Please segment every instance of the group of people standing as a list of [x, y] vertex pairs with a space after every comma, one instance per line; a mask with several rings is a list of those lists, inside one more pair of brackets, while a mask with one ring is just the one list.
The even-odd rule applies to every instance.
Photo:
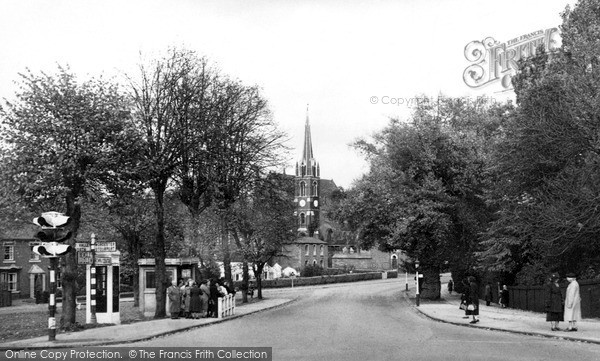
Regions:
[[559, 322], [564, 321], [568, 321], [570, 326], [564, 331], [577, 331], [577, 321], [581, 321], [581, 300], [578, 283], [575, 274], [571, 273], [565, 275], [569, 284], [566, 291], [566, 296], [564, 295], [559, 283], [559, 278], [558, 274], [552, 274], [549, 281], [546, 285], [545, 309], [546, 313], [546, 321], [550, 322], [552, 331], [560, 331]]
[[183, 318], [189, 318], [196, 319], [208, 317], [217, 317], [218, 298], [230, 294], [235, 294], [235, 292], [228, 282], [220, 281], [216, 279], [204, 280], [198, 284], [193, 278], [186, 281], [181, 280], [178, 284], [176, 280], [172, 280], [172, 284], [167, 290], [167, 296], [169, 300], [169, 311], [172, 319]]
[[[546, 321], [551, 322], [551, 331], [558, 331], [562, 330], [558, 326], [560, 321], [568, 321], [570, 326], [564, 331], [577, 331], [577, 321], [581, 321], [581, 300], [579, 286], [575, 274], [570, 273], [565, 276], [569, 284], [566, 291], [566, 295], [564, 295], [559, 283], [559, 278], [558, 274], [551, 274], [550, 281], [546, 284], [545, 295], [545, 301]], [[479, 322], [479, 287], [474, 276], [470, 276], [465, 280], [463, 280], [463, 290], [460, 308], [466, 312], [464, 318], [473, 318], [469, 323], [475, 323]], [[499, 292], [499, 304], [504, 308], [508, 306], [509, 296], [508, 287], [504, 284], [502, 288]], [[485, 295], [486, 305], [489, 306], [492, 299], [492, 292], [491, 285], [489, 282], [485, 288]], [[449, 293], [451, 294], [454, 287], [453, 281], [451, 279], [448, 284]]]

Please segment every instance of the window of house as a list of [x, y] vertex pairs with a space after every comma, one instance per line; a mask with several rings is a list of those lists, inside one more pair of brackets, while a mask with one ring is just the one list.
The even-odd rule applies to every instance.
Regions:
[[316, 260], [313, 260], [313, 266], [316, 266], [317, 262]]
[[313, 247], [313, 255], [316, 255], [317, 253], [317, 247], [315, 244]]
[[324, 247], [322, 244], [320, 247], [320, 255], [323, 256], [324, 254]]
[[309, 253], [309, 245], [305, 245], [305, 255], [307, 255], [308, 257]]
[[8, 286], [8, 290], [13, 291], [17, 291], [17, 273], [1, 273], [0, 281], [7, 284]]
[[5, 243], [4, 246], [4, 255], [3, 259], [6, 261], [14, 261], [14, 245]]
[[322, 268], [324, 263], [323, 260], [320, 260], [320, 265]]

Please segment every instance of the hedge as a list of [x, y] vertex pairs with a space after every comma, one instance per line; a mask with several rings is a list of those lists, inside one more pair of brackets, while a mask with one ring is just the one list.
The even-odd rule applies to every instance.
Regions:
[[[327, 275], [312, 277], [298, 277], [293, 280], [293, 286], [305, 286], [326, 284], [350, 282], [364, 281], [367, 280], [382, 279], [382, 272], [366, 272], [362, 273], [358, 273], [335, 275]], [[263, 288], [268, 288], [291, 287], [292, 283], [292, 278], [277, 278], [279, 279], [267, 280], [262, 280], [262, 284]], [[387, 271], [387, 278], [397, 278], [397, 271]]]

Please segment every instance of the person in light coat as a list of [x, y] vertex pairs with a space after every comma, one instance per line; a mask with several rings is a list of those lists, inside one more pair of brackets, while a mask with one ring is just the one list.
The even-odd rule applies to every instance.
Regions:
[[177, 284], [177, 281], [173, 280], [171, 286], [167, 290], [167, 294], [169, 301], [169, 310], [171, 318], [175, 319], [179, 318], [180, 307], [181, 293], [180, 289]]
[[569, 322], [569, 328], [565, 331], [577, 331], [577, 321], [581, 321], [581, 300], [579, 286], [575, 274], [569, 273], [566, 277], [569, 282], [569, 286], [567, 288], [564, 309], [564, 320]]

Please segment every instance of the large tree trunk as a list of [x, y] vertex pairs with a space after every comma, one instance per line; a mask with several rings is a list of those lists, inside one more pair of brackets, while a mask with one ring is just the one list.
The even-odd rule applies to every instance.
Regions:
[[255, 276], [257, 283], [257, 297], [258, 299], [262, 299], [262, 272], [264, 267], [264, 263], [260, 263], [256, 264], [255, 262], [254, 270]]
[[[244, 255], [244, 259], [242, 265], [243, 276], [242, 285], [242, 303], [248, 303], [248, 298], [247, 296], [249, 288], [249, 267], [248, 263], [246, 259], [246, 255]], [[232, 232], [233, 237], [238, 250], [242, 250], [243, 249], [239, 235], [235, 229]]]
[[242, 303], [247, 303], [248, 299], [247, 295], [249, 287], [249, 268], [248, 263], [245, 259], [243, 262], [243, 276], [242, 297]]
[[141, 246], [140, 242], [139, 235], [135, 235], [131, 241], [135, 244], [133, 244], [133, 283], [132, 288], [133, 286], [134, 307], [139, 307], [139, 274], [140, 274], [139, 270], [138, 261], [141, 255]]
[[81, 217], [81, 207], [73, 195], [67, 195], [66, 200], [66, 206], [67, 208], [66, 215], [70, 217], [72, 237], [66, 243], [72, 246], [73, 250], [65, 255], [62, 269], [61, 270], [62, 294], [62, 312], [60, 322], [60, 327], [65, 330], [69, 330], [73, 329], [76, 323], [76, 299], [78, 287], [77, 282], [77, 262], [76, 253], [74, 250]]
[[223, 256], [224, 275], [225, 280], [232, 284], [231, 259], [229, 244], [229, 231], [227, 225], [227, 219], [224, 211], [221, 211], [219, 217], [220, 215], [221, 231], [221, 245]]
[[441, 286], [439, 273], [439, 269], [424, 268], [419, 270], [423, 273], [423, 277], [422, 289], [420, 290], [421, 298], [426, 299], [435, 300], [440, 299], [441, 291]]
[[161, 182], [154, 188], [155, 198], [156, 224], [157, 226], [154, 251], [155, 251], [155, 269], [156, 291], [156, 305], [155, 318], [164, 318], [166, 315], [166, 292], [167, 284], [170, 280], [167, 279], [165, 260], [166, 256], [165, 243], [164, 205], [165, 183]]

